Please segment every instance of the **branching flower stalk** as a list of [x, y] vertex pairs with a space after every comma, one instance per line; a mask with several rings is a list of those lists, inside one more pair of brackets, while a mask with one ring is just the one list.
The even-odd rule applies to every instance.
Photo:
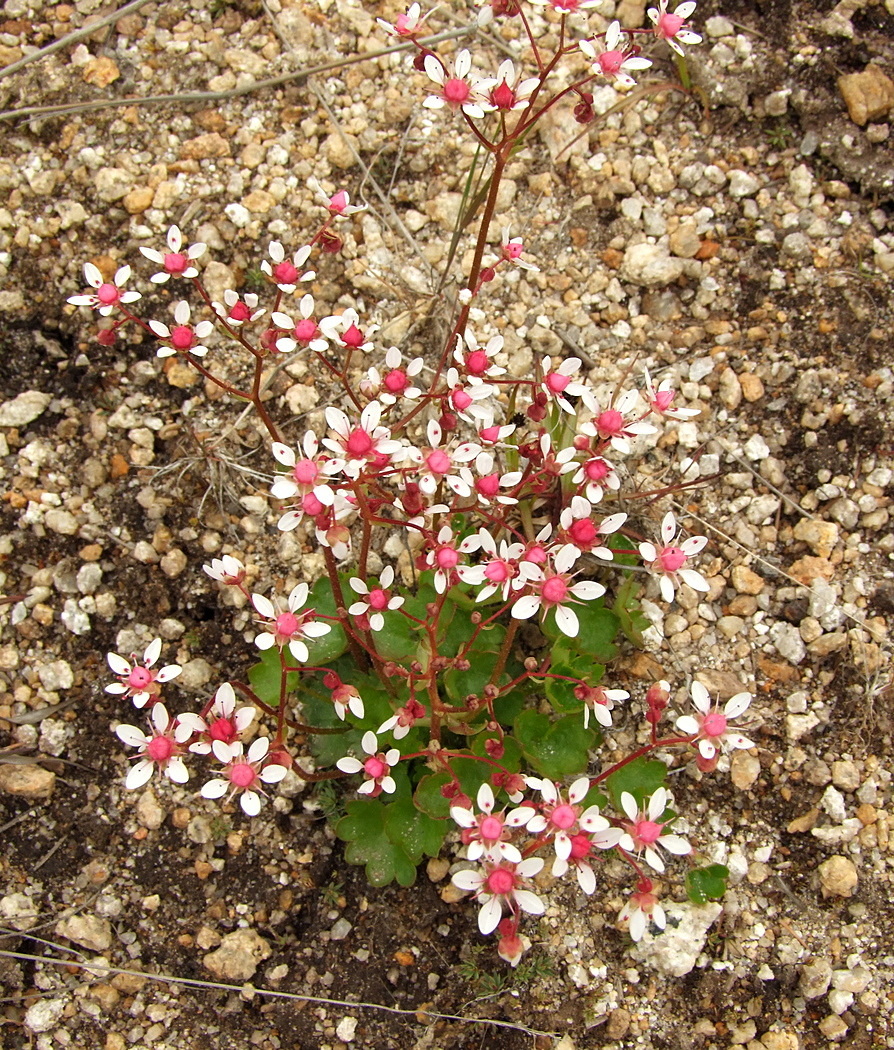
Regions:
[[[471, 52], [442, 57], [417, 42], [425, 20], [417, 3], [385, 30], [416, 45], [415, 69], [437, 88], [422, 104], [462, 122], [491, 161], [482, 195], [469, 193], [457, 236], [480, 204], [469, 271], [454, 277], [461, 288], [446, 341], [427, 348], [431, 374], [402, 347], [377, 347], [377, 330], [352, 309], [325, 316], [313, 296], [314, 266], [342, 249], [336, 226], [360, 210], [342, 189], [330, 195], [313, 182], [327, 214], [311, 239], [292, 253], [274, 240], [259, 268], [271, 290], [268, 301], [230, 289], [214, 303], [200, 278], [205, 245], [184, 246], [178, 227], [168, 230], [165, 252], [148, 246], [141, 253], [160, 268], [151, 283], [188, 282], [206, 316], [194, 323], [186, 299], [175, 304], [173, 327], [135, 313], [130, 266], [104, 276], [92, 262], [84, 266], [89, 291], [68, 300], [112, 319], [97, 334], [105, 346], [130, 322], [158, 342], [158, 357], [175, 356], [233, 397], [250, 403], [271, 440], [272, 496], [284, 504], [278, 526], [320, 546], [327, 572], [318, 580], [301, 580], [301, 565], [281, 567], [292, 588], [282, 596], [250, 591], [245, 565], [229, 554], [203, 567], [220, 586], [237, 588], [254, 612], [259, 660], [246, 682], [223, 683], [196, 713], [171, 714], [163, 697], [180, 671], [175, 664], [156, 669], [162, 642], [154, 640], [141, 657], [109, 654], [110, 692], [144, 710], [149, 728], [119, 723], [116, 735], [137, 754], [125, 786], [136, 789], [156, 774], [183, 785], [197, 756], [219, 764], [200, 794], [258, 817], [266, 794], [291, 775], [307, 782], [349, 777], [358, 792], [335, 827], [351, 863], [364, 864], [372, 884], [412, 883], [419, 861], [457, 839], [467, 861], [451, 877], [479, 901], [479, 931], [498, 934], [498, 953], [514, 966], [531, 942], [520, 930], [521, 917], [544, 912], [536, 883], [550, 853], [553, 877], [573, 873], [582, 892], [595, 893], [600, 859], [611, 854], [626, 862], [636, 883], [620, 917], [635, 940], [664, 926], [665, 913], [647, 870], [664, 873], [667, 857], [688, 857], [687, 892], [694, 901], [723, 895], [725, 868], [698, 864], [694, 845], [673, 831], [676, 805], [664, 782], [675, 751], [690, 754], [701, 772], [711, 772], [728, 751], [753, 745], [731, 724], [747, 710], [751, 695], [741, 692], [720, 709], [697, 681], [690, 687], [695, 714], [676, 714], [676, 733], [661, 732], [673, 698], [669, 682], [655, 682], [644, 695], [645, 741], [618, 760], [592, 768], [592, 757], [620, 704], [638, 705], [626, 689], [607, 687], [604, 679], [623, 639], [635, 640], [648, 624], [637, 602], [638, 581], [652, 579], [668, 604], [679, 587], [708, 590], [693, 563], [708, 542], [704, 537], [684, 537], [672, 512], [647, 537], [637, 533], [617, 507], [625, 476], [619, 462], [635, 457], [637, 441], [694, 410], [678, 407], [669, 380], [635, 387], [628, 371], [608, 402], [600, 404], [581, 358], [542, 358], [528, 376], [508, 375], [501, 336], [471, 328], [472, 305], [484, 303], [498, 270], [536, 271], [522, 240], [504, 228], [496, 254], [488, 248], [505, 169], [543, 115], [572, 97], [578, 125], [594, 119], [589, 85], [600, 79], [626, 86], [651, 63], [637, 41], [657, 38], [674, 48], [699, 41], [686, 22], [696, 6], [689, 0], [668, 12], [666, 0], [649, 11], [652, 28], [580, 34], [579, 21], [596, 0], [533, 0], [558, 12], [557, 43], [549, 53], [525, 0], [491, 0], [483, 18], [519, 18], [534, 62], [530, 77], [508, 59], [493, 78], [473, 73]], [[262, 399], [264, 369], [289, 354], [303, 354], [339, 387], [345, 408], [330, 405], [304, 435], [286, 433]], [[237, 385], [215, 371], [213, 333], [244, 351], [249, 377]], [[384, 530], [403, 540], [402, 556], [385, 563], [377, 543]], [[553, 89], [553, 76], [569, 64], [576, 67], [569, 86]], [[634, 495], [654, 500], [685, 487], [685, 482]]]

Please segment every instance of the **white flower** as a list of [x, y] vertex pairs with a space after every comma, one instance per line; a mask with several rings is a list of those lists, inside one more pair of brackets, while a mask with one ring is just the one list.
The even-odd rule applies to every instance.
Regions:
[[184, 764], [181, 746], [192, 733], [189, 729], [170, 717], [164, 705], [157, 702], [150, 711], [150, 735], [135, 726], [123, 724], [115, 728], [116, 735], [128, 746], [139, 748], [140, 759], [130, 770], [125, 782], [126, 789], [134, 790], [146, 785], [156, 768], [178, 785], [184, 783], [189, 779], [189, 773]]
[[353, 603], [347, 611], [353, 616], [367, 615], [371, 631], [381, 631], [384, 626], [384, 611], [392, 611], [401, 607], [405, 601], [404, 597], [390, 595], [389, 589], [394, 581], [394, 569], [390, 566], [386, 566], [381, 573], [378, 584], [371, 589], [360, 579], [353, 577], [349, 579], [348, 584], [355, 593], [362, 595], [364, 600]]
[[471, 809], [460, 806], [451, 806], [450, 813], [451, 818], [464, 829], [463, 840], [468, 845], [467, 854], [469, 860], [475, 861], [483, 857], [497, 865], [502, 860], [518, 863], [522, 862], [522, 855], [516, 847], [506, 840], [509, 834], [507, 829], [523, 827], [535, 816], [535, 810], [531, 806], [519, 807], [508, 813], [493, 814], [495, 799], [490, 785], [485, 782], [480, 787], [477, 794], [477, 805], [480, 812], [477, 817]]
[[629, 73], [651, 67], [651, 61], [631, 53], [626, 42], [622, 42], [621, 28], [619, 21], [613, 21], [606, 32], [602, 46], [597, 48], [591, 40], [580, 40], [579, 49], [592, 61], [591, 69], [593, 73], [600, 75], [628, 87], [635, 86], [635, 80]]
[[203, 255], [206, 250], [206, 244], [199, 242], [191, 245], [185, 253], [181, 251], [183, 241], [180, 230], [176, 225], [171, 225], [166, 240], [168, 252], [164, 253], [142, 246], [138, 249], [148, 259], [163, 267], [162, 271], [151, 276], [150, 281], [157, 284], [165, 283], [172, 277], [195, 278], [198, 274], [197, 268], [191, 265], [193, 261]]
[[160, 339], [168, 341], [157, 349], [157, 357], [168, 357], [178, 352], [191, 354], [196, 357], [204, 357], [208, 351], [207, 347], [198, 342], [211, 334], [214, 327], [212, 322], [205, 320], [199, 322], [194, 326], [190, 326], [191, 309], [188, 301], [182, 300], [175, 305], [174, 316], [175, 325], [172, 329], [158, 320], [148, 320], [148, 326]]
[[691, 846], [682, 836], [661, 833], [668, 822], [661, 823], [659, 819], [665, 811], [671, 798], [666, 789], [658, 788], [641, 811], [633, 794], [624, 791], [621, 796], [621, 807], [628, 818], [618, 844], [624, 850], [637, 853], [644, 852], [646, 863], [659, 873], [665, 871], [665, 864], [656, 849], [657, 845], [675, 855], [687, 855], [693, 851]]
[[231, 683], [223, 683], [217, 690], [211, 707], [205, 717], [191, 713], [185, 713], [179, 716], [179, 723], [189, 729], [191, 733], [204, 735], [208, 738], [199, 740], [188, 746], [192, 753], [207, 754], [212, 751], [212, 742], [217, 741], [232, 745], [254, 720], [256, 713], [255, 708], [246, 706], [236, 710], [236, 697]]
[[361, 794], [366, 794], [375, 797], [382, 792], [393, 793], [396, 789], [396, 784], [390, 773], [391, 768], [400, 761], [400, 751], [396, 748], [392, 748], [385, 752], [378, 751], [378, 739], [374, 732], [368, 731], [362, 736], [361, 747], [368, 757], [362, 762], [353, 757], [345, 757], [336, 762], [336, 767], [348, 774], [364, 773], [367, 777], [357, 790]]
[[582, 581], [571, 585], [571, 576], [568, 571], [579, 555], [579, 551], [571, 544], [565, 544], [553, 558], [554, 572], [539, 570], [538, 576], [530, 584], [537, 592], [525, 595], [516, 600], [511, 609], [511, 615], [517, 619], [527, 619], [542, 611], [543, 616], [550, 608], [555, 611], [556, 626], [568, 637], [576, 637], [579, 630], [579, 619], [567, 603], [594, 600], [605, 594], [605, 587], [593, 581]]
[[126, 305], [141, 298], [140, 292], [132, 291], [121, 291], [131, 274], [131, 268], [125, 265], [117, 270], [111, 282], [105, 282], [99, 269], [93, 263], [85, 263], [84, 268], [85, 281], [95, 292], [69, 297], [66, 302], [78, 306], [89, 306], [96, 310], [103, 316], [109, 316], [118, 305]]
[[704, 536], [691, 536], [678, 545], [672, 545], [677, 533], [676, 521], [672, 512], [668, 512], [663, 519], [661, 527], [661, 535], [663, 546], [659, 548], [650, 542], [639, 543], [639, 552], [647, 567], [659, 576], [659, 587], [664, 601], [671, 602], [674, 598], [674, 585], [683, 582], [695, 590], [705, 592], [711, 588], [702, 575], [686, 566], [688, 559], [696, 555], [704, 548], [708, 541]]
[[203, 565], [203, 571], [213, 579], [229, 585], [239, 585], [244, 579], [246, 570], [242, 562], [230, 555], [225, 555], [219, 559], [212, 559], [210, 564]]
[[458, 888], [474, 892], [476, 899], [482, 903], [479, 913], [478, 924], [480, 932], [485, 935], [493, 932], [500, 923], [504, 904], [514, 912], [520, 909], [530, 914], [541, 915], [545, 910], [545, 905], [535, 893], [523, 888], [524, 882], [539, 873], [544, 864], [543, 858], [531, 857], [516, 864], [503, 860], [498, 866], [486, 861], [482, 871], [466, 869], [456, 872], [451, 879]]
[[439, 60], [432, 53], [425, 56], [424, 69], [429, 78], [441, 88], [440, 94], [428, 96], [423, 102], [423, 107], [435, 109], [447, 106], [454, 109], [458, 108], [469, 117], [480, 118], [485, 115], [477, 89], [477, 78], [470, 78], [471, 60], [470, 52], [466, 49], [462, 49], [455, 58], [453, 76], [449, 75]]
[[280, 610], [265, 596], [252, 593], [252, 603], [271, 629], [255, 636], [255, 644], [262, 650], [267, 650], [275, 645], [281, 649], [287, 645], [292, 656], [299, 662], [308, 662], [309, 651], [303, 639], [315, 639], [331, 632], [331, 624], [312, 619], [313, 609], [299, 616], [298, 612], [307, 602], [309, 591], [307, 583], [299, 583], [291, 592], [287, 600], [287, 609]]
[[678, 5], [673, 13], [668, 13], [667, 8], [669, 0], [659, 0], [659, 8], [649, 8], [647, 13], [650, 19], [655, 25], [655, 35], [665, 40], [672, 49], [680, 55], [685, 54], [680, 44], [696, 44], [702, 41], [701, 36], [693, 32], [685, 25], [686, 21], [693, 13], [697, 5], [693, 0], [688, 0]]
[[311, 250], [311, 245], [305, 245], [295, 252], [291, 260], [285, 259], [285, 251], [282, 244], [277, 241], [271, 241], [268, 249], [272, 264], [266, 260], [261, 262], [261, 271], [270, 276], [280, 290], [288, 294], [294, 292], [297, 284], [313, 280], [316, 275], [313, 270], [301, 273], [301, 269], [309, 257]]
[[157, 697], [160, 691], [158, 686], [171, 680], [181, 673], [181, 666], [174, 664], [165, 666], [157, 671], [151, 670], [161, 654], [161, 639], [154, 639], [144, 651], [142, 664], [136, 663], [136, 655], [132, 654], [133, 665], [116, 653], [106, 654], [110, 668], [120, 680], [105, 687], [105, 691], [110, 694], [130, 696], [138, 709], [144, 707], [149, 700]]
[[726, 752], [735, 749], [744, 749], [754, 746], [753, 742], [728, 726], [728, 722], [742, 715], [749, 707], [753, 696], [747, 692], [740, 692], [728, 700], [721, 712], [717, 705], [712, 706], [708, 691], [701, 682], [693, 681], [690, 691], [691, 699], [698, 713], [696, 716], [686, 715], [678, 717], [675, 723], [677, 729], [688, 735], [698, 735], [698, 751], [707, 760], [713, 759], [719, 749]]
[[261, 784], [276, 784], [286, 776], [287, 768], [279, 763], [265, 763], [269, 750], [269, 740], [265, 737], [258, 737], [250, 746], [246, 756], [243, 752], [243, 744], [239, 741], [229, 744], [219, 740], [213, 741], [214, 756], [224, 765], [223, 776], [207, 781], [200, 792], [205, 799], [215, 799], [239, 793], [241, 809], [249, 816], [256, 816], [261, 810]]

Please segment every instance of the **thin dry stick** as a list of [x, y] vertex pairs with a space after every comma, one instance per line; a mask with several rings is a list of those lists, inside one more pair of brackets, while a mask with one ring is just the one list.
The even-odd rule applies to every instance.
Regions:
[[555, 1038], [557, 1033], [534, 1029], [523, 1025], [495, 1019], [467, 1017], [436, 1012], [423, 1007], [416, 1009], [406, 1009], [379, 1004], [318, 997], [258, 988], [248, 983], [241, 985], [211, 982], [137, 970], [132, 970], [103, 965], [97, 961], [82, 962], [72, 959], [57, 959], [20, 952], [0, 950], [0, 956], [67, 967], [75, 966], [94, 974], [124, 974], [158, 982], [233, 992], [352, 1009], [374, 1010], [417, 1019], [420, 1024], [441, 1020], [453, 1021], [470, 1024], [487, 1025], [522, 1032], [528, 1035]]
[[[181, 102], [216, 102], [252, 93], [256, 91], [340, 69], [352, 65], [408, 50], [412, 45], [398, 44], [377, 51], [356, 55], [271, 78], [260, 80], [246, 86], [218, 92], [211, 91], [98, 100], [93, 102], [23, 107], [19, 109], [0, 111], [0, 120], [39, 116], [80, 113], [124, 106]], [[444, 40], [457, 38], [475, 32], [475, 26], [461, 29], [445, 31], [420, 41], [424, 46], [432, 46]]]

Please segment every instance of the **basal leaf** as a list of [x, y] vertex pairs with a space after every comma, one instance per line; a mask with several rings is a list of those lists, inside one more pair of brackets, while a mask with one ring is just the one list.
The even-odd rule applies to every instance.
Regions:
[[640, 805], [659, 788], [663, 786], [666, 778], [667, 768], [663, 762], [642, 756], [628, 763], [606, 778], [605, 785], [616, 808], [620, 808], [620, 797], [625, 792], [632, 794]]
[[525, 756], [538, 772], [552, 780], [585, 772], [588, 760], [587, 751], [596, 744], [597, 733], [591, 728], [585, 729], [579, 716], [569, 715], [552, 722], [547, 716], [531, 709], [521, 713], [515, 721], [515, 735]]
[[726, 891], [729, 874], [728, 868], [720, 864], [713, 864], [704, 868], [695, 869], [688, 872], [685, 879], [686, 890], [690, 901], [696, 904], [702, 904], [709, 900], [716, 900], [722, 898]]

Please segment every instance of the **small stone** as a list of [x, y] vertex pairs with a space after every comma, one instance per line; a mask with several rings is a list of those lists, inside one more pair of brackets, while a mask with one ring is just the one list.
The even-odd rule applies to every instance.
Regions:
[[663, 287], [676, 281], [683, 273], [684, 264], [680, 259], [669, 256], [667, 248], [660, 244], [652, 244], [645, 242], [627, 248], [621, 268], [621, 279], [643, 287]]
[[114, 203], [124, 197], [133, 187], [133, 176], [123, 168], [103, 167], [96, 172], [94, 179], [94, 186], [99, 197], [104, 203]]
[[78, 532], [79, 526], [77, 518], [69, 511], [62, 508], [52, 508], [44, 515], [44, 520], [48, 528], [52, 531], [62, 535], [74, 535]]
[[171, 364], [165, 367], [165, 377], [169, 385], [177, 389], [187, 389], [200, 381], [200, 374], [193, 368], [184, 362], [176, 359], [171, 359]]
[[731, 639], [742, 632], [745, 628], [745, 621], [740, 616], [722, 616], [717, 622], [717, 629], [726, 639]]
[[358, 1021], [357, 1017], [347, 1016], [340, 1021], [336, 1027], [336, 1036], [344, 1043], [349, 1043], [354, 1040]]
[[742, 388], [738, 377], [732, 368], [727, 367], [720, 373], [718, 391], [722, 404], [729, 410], [733, 410], [738, 407], [742, 399]]
[[806, 647], [801, 637], [797, 627], [791, 624], [779, 622], [773, 625], [768, 635], [780, 656], [797, 666], [806, 657]]
[[730, 760], [730, 777], [734, 786], [740, 790], [749, 790], [759, 777], [761, 768], [759, 759], [744, 750], [736, 750]]
[[40, 766], [24, 764], [1, 764], [0, 769], [0, 792], [31, 800], [49, 799], [52, 795], [55, 787], [55, 773]]
[[47, 1032], [57, 1025], [65, 1008], [65, 999], [41, 999], [28, 1008], [24, 1017], [24, 1026], [33, 1032]]
[[764, 438], [760, 434], [754, 433], [748, 440], [743, 447], [746, 457], [754, 462], [766, 460], [770, 455], [770, 450]]
[[[811, 831], [815, 825], [820, 813], [818, 807], [814, 807], [801, 816], [796, 818], [789, 823], [786, 830], [791, 834], [804, 833]], [[789, 716], [793, 718], [799, 716]]]
[[45, 411], [52, 399], [53, 395], [33, 390], [29, 390], [21, 393], [11, 400], [0, 405], [0, 427], [22, 427], [35, 420]]
[[69, 663], [60, 659], [40, 665], [37, 670], [38, 676], [44, 689], [51, 691], [57, 691], [71, 688], [74, 683], [74, 673]]
[[693, 258], [699, 250], [701, 243], [695, 223], [691, 222], [682, 222], [669, 236], [669, 247], [673, 255], [683, 258]]
[[764, 385], [761, 379], [753, 373], [744, 373], [739, 376], [739, 381], [742, 388], [743, 397], [747, 402], [752, 403], [758, 401], [764, 394]]
[[330, 931], [330, 939], [334, 941], [340, 941], [346, 939], [353, 928], [352, 924], [344, 917], [340, 917], [333, 925]]
[[850, 792], [856, 791], [860, 785], [860, 770], [855, 762], [847, 760], [834, 760], [832, 764], [832, 782], [839, 789]]
[[844, 821], [847, 815], [847, 810], [844, 797], [833, 785], [828, 785], [825, 790], [821, 800], [821, 806], [834, 822], [839, 823]]
[[215, 672], [209, 663], [200, 656], [183, 663], [181, 673], [177, 680], [179, 688], [191, 691], [197, 691], [203, 688], [211, 679]]
[[835, 1014], [840, 1015], [844, 1013], [853, 1003], [854, 997], [853, 993], [834, 988], [828, 995], [827, 1001], [830, 1008]]
[[39, 910], [32, 899], [27, 894], [16, 892], [3, 897], [0, 901], [0, 916], [5, 926], [11, 926], [16, 930], [23, 932], [35, 925], [39, 915]]
[[835, 1014], [831, 1014], [820, 1022], [818, 1027], [824, 1036], [829, 1039], [835, 1041], [840, 1041], [844, 1039], [848, 1031], [848, 1026], [840, 1017]]
[[737, 565], [732, 568], [731, 577], [732, 583], [739, 594], [756, 595], [762, 591], [765, 585], [765, 580], [746, 565]]
[[766, 1050], [799, 1050], [800, 1044], [799, 1037], [793, 1033], [775, 1031], [771, 1031], [764, 1034], [761, 1038], [761, 1043]]
[[855, 893], [859, 879], [856, 867], [849, 858], [839, 855], [834, 855], [820, 865], [818, 869], [823, 897], [827, 898], [833, 896], [850, 897]]
[[261, 214], [264, 214], [270, 211], [276, 204], [276, 200], [271, 194], [264, 190], [254, 190], [241, 200], [243, 205], [249, 212]]
[[122, 202], [126, 211], [130, 214], [141, 214], [151, 207], [153, 202], [155, 191], [148, 187], [136, 187], [125, 195]]
[[832, 522], [803, 518], [795, 526], [793, 533], [795, 539], [807, 544], [816, 555], [821, 558], [828, 558], [838, 543], [839, 535], [839, 526]]
[[695, 966], [706, 942], [708, 930], [722, 912], [722, 906], [714, 903], [695, 905], [689, 902], [668, 902], [665, 909], [669, 920], [666, 931], [654, 938], [648, 930], [632, 952], [634, 958], [649, 965], [670, 976], [680, 977], [690, 973]]
[[353, 166], [356, 162], [355, 152], [351, 147], [351, 136], [336, 132], [332, 132], [323, 142], [323, 151], [330, 162], [339, 169], [345, 170]]
[[875, 63], [869, 63], [862, 72], [844, 75], [838, 78], [838, 87], [847, 107], [851, 120], [861, 126], [872, 120], [883, 118], [894, 105], [894, 82]]
[[715, 39], [735, 35], [735, 26], [728, 18], [719, 15], [715, 15], [708, 18], [705, 23], [705, 30], [708, 36]]
[[811, 656], [817, 659], [824, 659], [833, 653], [838, 652], [846, 648], [848, 644], [848, 635], [842, 631], [823, 635], [810, 642], [808, 646], [808, 651]]
[[136, 807], [136, 816], [141, 826], [151, 830], [158, 829], [165, 820], [165, 811], [159, 803], [155, 793], [151, 788], [147, 788], [139, 797]]
[[268, 67], [267, 60], [260, 54], [252, 50], [231, 48], [224, 51], [224, 60], [231, 69], [238, 73], [247, 73], [256, 77], [261, 76]]
[[180, 156], [184, 159], [204, 160], [231, 156], [231, 148], [229, 140], [217, 132], [209, 132], [182, 142], [180, 149]]
[[218, 980], [232, 981], [242, 983], [250, 980], [254, 975], [260, 963], [271, 955], [271, 949], [267, 941], [252, 929], [246, 928], [237, 930], [223, 937], [219, 948], [205, 956], [203, 964]]
[[440, 882], [448, 875], [450, 864], [449, 859], [437, 857], [429, 860], [426, 865], [426, 873], [430, 881], [434, 883]]
[[175, 578], [183, 573], [188, 564], [188, 560], [184, 552], [178, 548], [171, 548], [161, 559], [160, 566], [165, 575], [171, 578]]
[[832, 985], [836, 989], [858, 995], [865, 991], [872, 981], [872, 973], [864, 966], [859, 964], [848, 970], [836, 970], [832, 975]]
[[92, 914], [70, 916], [58, 922], [54, 928], [55, 933], [91, 951], [102, 952], [108, 950], [112, 944], [112, 927], [108, 920]]
[[630, 1027], [632, 1016], [630, 1011], [622, 1007], [618, 1007], [610, 1012], [606, 1026], [605, 1033], [607, 1038], [612, 1041], [621, 1039], [626, 1035]]
[[106, 87], [120, 77], [120, 71], [116, 63], [110, 57], [103, 56], [91, 59], [81, 67], [81, 74], [84, 81], [89, 84], [99, 87]]
[[832, 973], [832, 967], [830, 961], [824, 957], [818, 957], [802, 966], [799, 980], [798, 991], [805, 999], [813, 999], [826, 994], [830, 984]]
[[760, 188], [761, 184], [757, 178], [751, 174], [739, 169], [733, 169], [728, 174], [730, 195], [735, 198], [740, 198], [753, 196]]

